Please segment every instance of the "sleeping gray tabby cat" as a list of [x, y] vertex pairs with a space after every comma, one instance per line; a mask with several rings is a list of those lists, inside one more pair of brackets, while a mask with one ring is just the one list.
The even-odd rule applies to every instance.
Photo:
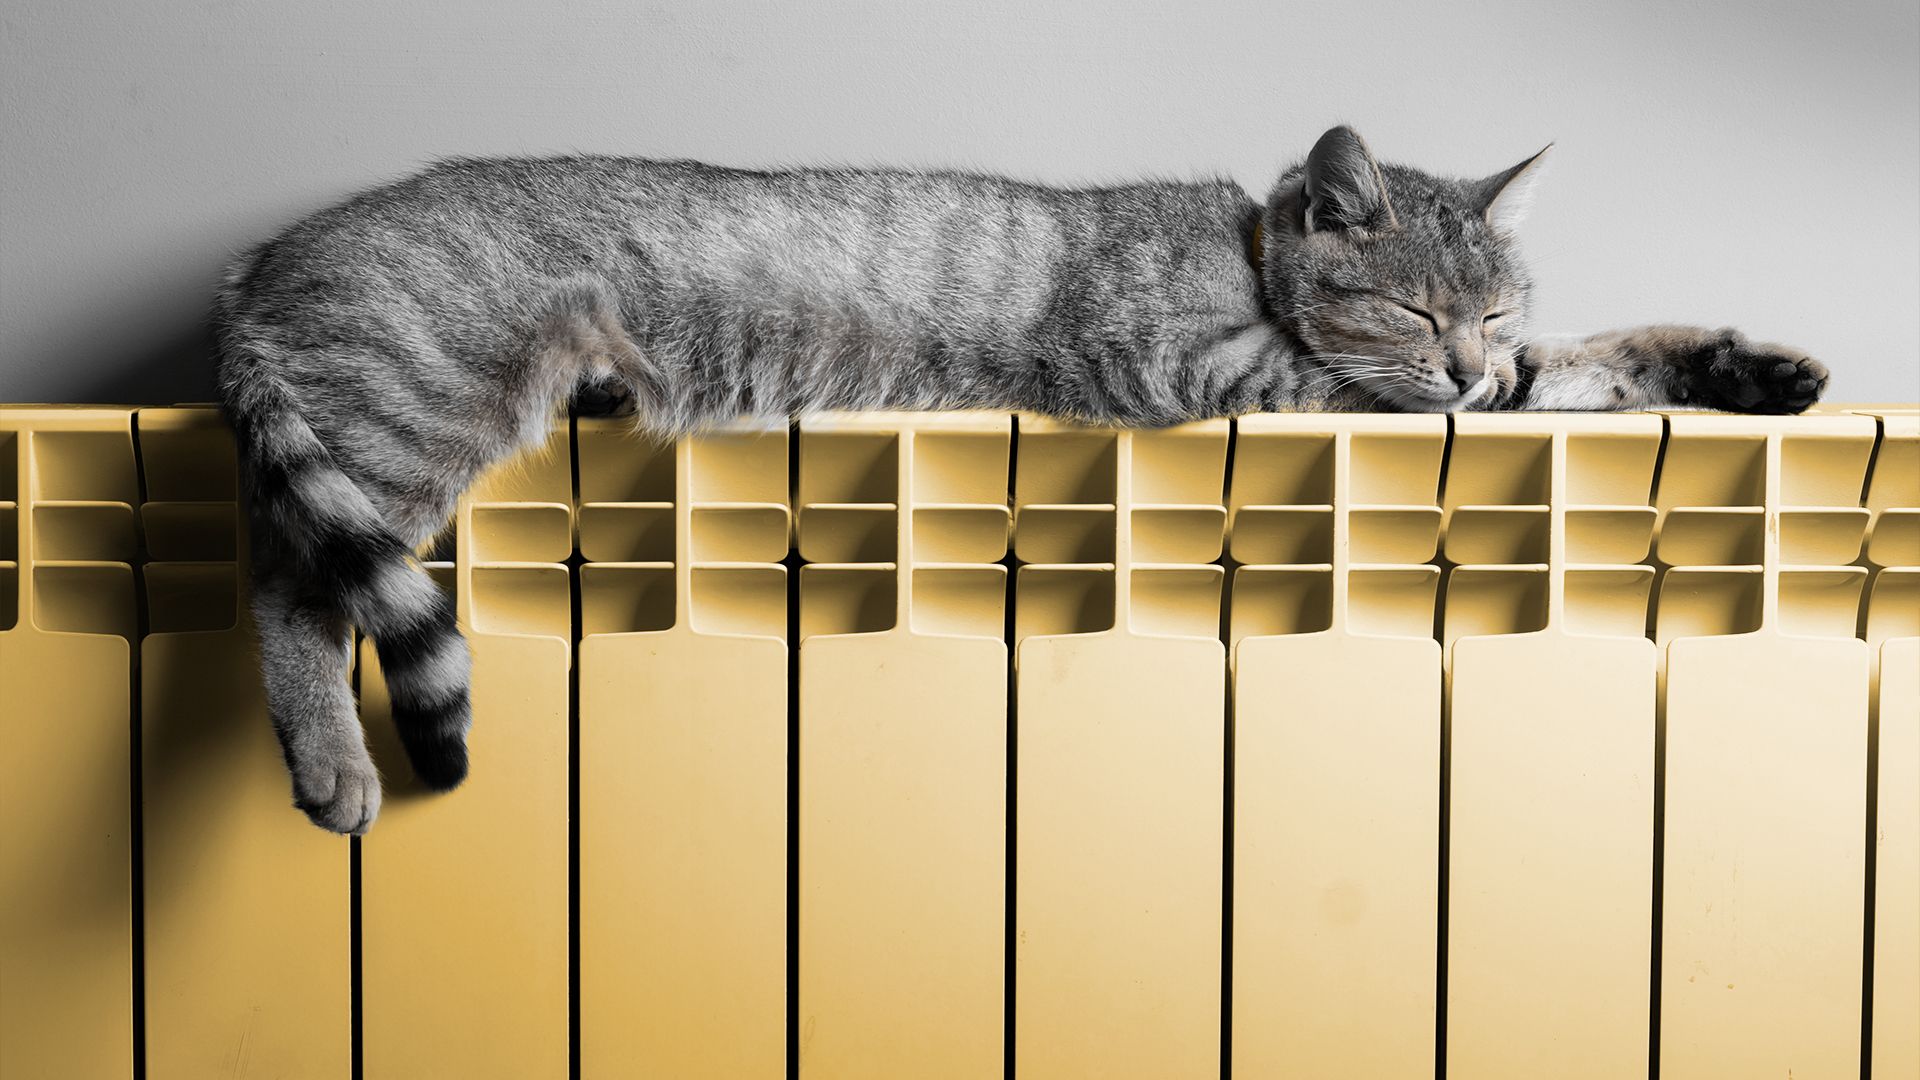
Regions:
[[1756, 412], [1796, 412], [1817, 400], [1827, 373], [1803, 353], [1720, 330], [1659, 326], [1558, 342], [1529, 337], [1529, 280], [1512, 234], [1541, 155], [1485, 179], [1460, 181], [1378, 162], [1351, 129], [1330, 130], [1260, 203], [1228, 181], [1064, 190], [963, 173], [833, 169], [762, 172], [618, 157], [450, 161], [307, 218], [238, 261], [216, 299], [222, 393], [241, 448], [255, 541], [253, 597], [270, 708], [301, 808], [326, 829], [362, 833], [375, 818], [381, 797], [347, 680], [353, 626], [373, 637], [391, 691], [395, 721], [416, 774], [433, 789], [453, 788], [467, 774], [468, 654], [450, 604], [414, 559], [480, 470], [546, 437], [559, 405], [585, 385], [612, 385], [629, 398], [640, 429], [664, 437], [739, 417], [868, 408], [1022, 410], [1104, 424], [1151, 425], [1270, 410], [1615, 409], [1689, 404]]

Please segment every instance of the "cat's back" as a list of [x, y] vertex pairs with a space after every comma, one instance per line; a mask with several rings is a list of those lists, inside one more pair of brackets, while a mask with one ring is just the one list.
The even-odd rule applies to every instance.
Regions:
[[245, 320], [250, 314], [332, 319], [378, 310], [397, 322], [411, 312], [477, 335], [491, 315], [520, 309], [542, 282], [592, 275], [642, 309], [667, 290], [694, 290], [730, 305], [783, 306], [798, 314], [831, 310], [877, 326], [951, 326], [1001, 334], [1042, 317], [1067, 287], [1113, 305], [1150, 292], [1173, 304], [1196, 278], [1183, 267], [1195, 258], [1231, 260], [1255, 206], [1239, 187], [1226, 181], [1160, 182], [1063, 188], [967, 171], [837, 167], [743, 169], [685, 160], [575, 155], [452, 159], [360, 193], [297, 222], [235, 263], [217, 302], [223, 318]]
[[312, 253], [334, 248], [434, 251], [468, 257], [478, 254], [578, 253], [580, 244], [626, 237], [734, 237], [736, 243], [778, 242], [789, 246], [864, 247], [1002, 244], [1009, 240], [1141, 239], [1149, 227], [1177, 232], [1244, 215], [1253, 204], [1239, 187], [1227, 181], [1157, 181], [1105, 186], [1055, 186], [964, 170], [854, 167], [738, 168], [687, 160], [622, 156], [449, 158], [402, 179], [369, 188], [297, 221], [258, 250], [265, 254]]

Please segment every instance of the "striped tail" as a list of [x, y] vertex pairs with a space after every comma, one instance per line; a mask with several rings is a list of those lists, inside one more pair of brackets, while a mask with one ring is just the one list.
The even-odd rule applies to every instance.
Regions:
[[[227, 411], [239, 443], [251, 506], [255, 560], [263, 569], [294, 576], [303, 595], [317, 597], [373, 639], [390, 693], [396, 728], [418, 778], [435, 790], [449, 790], [465, 779], [468, 763], [465, 736], [470, 725], [469, 652], [457, 626], [453, 598], [440, 590], [366, 495], [342, 469], [298, 410], [283, 385], [256, 362], [227, 388]], [[278, 723], [301, 719], [275, 717]]]

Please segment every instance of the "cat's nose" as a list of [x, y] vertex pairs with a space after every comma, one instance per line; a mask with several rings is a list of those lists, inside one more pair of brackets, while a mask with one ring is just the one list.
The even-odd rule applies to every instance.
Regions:
[[1483, 374], [1482, 370], [1469, 368], [1459, 365], [1452, 365], [1449, 372], [1451, 380], [1458, 392], [1464, 394], [1479, 381]]

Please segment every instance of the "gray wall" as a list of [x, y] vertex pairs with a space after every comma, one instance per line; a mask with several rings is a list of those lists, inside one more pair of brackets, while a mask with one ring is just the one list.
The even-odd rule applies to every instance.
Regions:
[[1332, 121], [1353, 122], [1383, 157], [1461, 173], [1490, 173], [1557, 139], [1556, 159], [1525, 230], [1539, 275], [1542, 329], [1576, 331], [1654, 319], [1726, 324], [1806, 346], [1836, 369], [1834, 398], [1883, 401], [1920, 399], [1920, 8], [1908, 0], [1845, 4], [1461, 1], [1450, 4], [1205, 2], [1115, 5], [1059, 0], [970, 0], [943, 4], [590, 0], [335, 0], [322, 4], [220, 0], [0, 0], [0, 400], [204, 400], [211, 391], [200, 315], [222, 262], [291, 218], [438, 155], [590, 150], [693, 157], [731, 164], [826, 162], [961, 165], [1059, 182], [1224, 172], [1258, 193]]

